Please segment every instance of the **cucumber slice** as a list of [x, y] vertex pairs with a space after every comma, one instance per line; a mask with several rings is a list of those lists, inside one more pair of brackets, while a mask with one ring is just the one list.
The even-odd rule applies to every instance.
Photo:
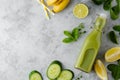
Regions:
[[52, 80], [56, 79], [60, 74], [62, 69], [62, 65], [61, 62], [60, 62], [56, 60], [52, 62], [49, 66], [47, 70], [47, 77]]
[[33, 71], [29, 74], [29, 80], [43, 80], [42, 76], [41, 75], [38, 71], [35, 70]]
[[59, 77], [58, 76], [57, 80], [72, 80], [74, 76], [74, 73], [72, 71], [68, 69], [64, 69], [61, 73]]

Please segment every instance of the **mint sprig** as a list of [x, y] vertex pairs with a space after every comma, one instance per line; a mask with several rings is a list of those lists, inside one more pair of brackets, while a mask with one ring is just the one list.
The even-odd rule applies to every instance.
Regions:
[[63, 42], [66, 43], [70, 43], [78, 40], [78, 38], [83, 34], [87, 32], [85, 31], [83, 31], [84, 26], [83, 23], [79, 23], [81, 24], [77, 27], [73, 28], [73, 30], [71, 32], [66, 30], [64, 31], [64, 35], [67, 36], [67, 37], [63, 39]]

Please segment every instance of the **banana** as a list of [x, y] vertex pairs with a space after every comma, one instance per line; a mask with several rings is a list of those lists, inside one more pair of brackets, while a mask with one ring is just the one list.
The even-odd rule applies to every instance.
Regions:
[[60, 0], [47, 0], [46, 2], [48, 6], [52, 6], [57, 2]]
[[58, 5], [64, 0], [59, 0], [52, 6]]
[[61, 2], [57, 5], [54, 5], [53, 7], [53, 11], [56, 13], [62, 11], [66, 6], [67, 8], [67, 6], [70, 1], [71, 0], [64, 0], [60, 1]]

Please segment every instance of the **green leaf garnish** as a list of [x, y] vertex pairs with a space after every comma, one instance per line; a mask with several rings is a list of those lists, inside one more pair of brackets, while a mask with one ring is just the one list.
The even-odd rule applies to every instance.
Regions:
[[120, 32], [120, 25], [117, 25], [113, 26], [113, 29], [116, 31]]
[[74, 28], [72, 32], [72, 35], [76, 41], [78, 39], [80, 34], [79, 33], [79, 29], [78, 28]]
[[68, 31], [64, 31], [64, 35], [69, 36], [67, 37], [73, 38], [72, 34]]
[[110, 31], [108, 35], [110, 40], [114, 43], [117, 44], [118, 44], [117, 38], [115, 32], [114, 31]]
[[70, 38], [67, 38], [63, 39], [64, 44], [65, 43], [69, 43], [74, 41], [74, 39]]
[[64, 35], [68, 37], [64, 39], [63, 40], [64, 43], [69, 43], [75, 41], [77, 41], [80, 36], [80, 35], [85, 33], [86, 32], [81, 30], [85, 27], [84, 26], [82, 22], [78, 27], [73, 28], [72, 32], [68, 31], [64, 31]]

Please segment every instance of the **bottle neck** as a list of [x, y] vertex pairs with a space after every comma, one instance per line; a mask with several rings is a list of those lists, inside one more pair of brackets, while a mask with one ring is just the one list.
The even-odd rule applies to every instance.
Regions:
[[96, 19], [96, 21], [94, 25], [94, 29], [100, 32], [102, 32], [102, 31], [104, 27], [106, 22], [106, 18], [104, 18], [100, 16]]
[[103, 32], [101, 27], [101, 29], [100, 29], [96, 27], [95, 26], [93, 30], [96, 31], [103, 33], [101, 32]]

